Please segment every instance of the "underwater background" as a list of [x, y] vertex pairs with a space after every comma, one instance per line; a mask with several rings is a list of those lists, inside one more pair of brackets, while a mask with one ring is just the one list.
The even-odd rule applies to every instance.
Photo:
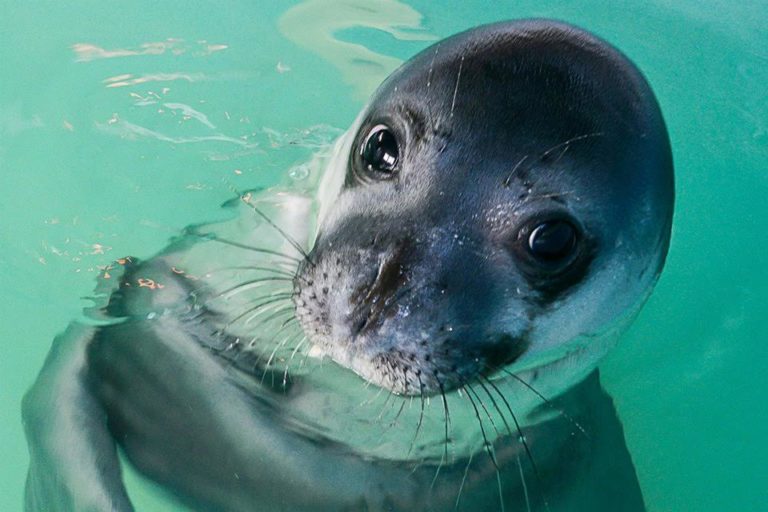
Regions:
[[[649, 511], [768, 511], [768, 406], [768, 135], [768, 1], [732, 2], [723, 0], [438, 2], [410, 1], [310, 0], [303, 2], [0, 1], [0, 442], [0, 510], [21, 510], [28, 455], [20, 416], [20, 399], [39, 371], [52, 340], [88, 303], [99, 269], [121, 255], [151, 256], [185, 225], [221, 218], [220, 204], [233, 196], [228, 184], [245, 189], [307, 178], [304, 163], [346, 129], [378, 83], [401, 62], [435, 40], [482, 23], [520, 17], [552, 17], [580, 25], [613, 43], [639, 65], [655, 90], [667, 122], [675, 159], [677, 199], [672, 243], [666, 269], [653, 296], [621, 343], [601, 364], [603, 384], [616, 402]], [[161, 490], [129, 471], [129, 487], [138, 511], [178, 509]]]

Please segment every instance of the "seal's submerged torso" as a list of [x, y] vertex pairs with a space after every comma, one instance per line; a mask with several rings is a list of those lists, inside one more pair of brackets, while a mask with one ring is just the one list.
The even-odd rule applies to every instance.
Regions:
[[337, 143], [316, 199], [293, 191], [243, 197], [242, 212], [226, 223], [194, 227], [147, 263], [127, 260], [119, 284], [107, 290], [109, 326], [72, 328], [58, 343], [25, 404], [32, 459], [27, 508], [131, 509], [121, 483], [115, 441], [141, 470], [196, 506], [224, 510], [499, 510], [631, 510], [642, 509], [642, 500], [610, 399], [601, 391], [594, 366], [648, 295], [661, 270], [669, 241], [673, 197], [672, 164], [666, 131], [652, 92], [632, 63], [605, 42], [570, 26], [545, 20], [490, 24], [441, 41], [404, 64], [380, 87], [351, 130]]

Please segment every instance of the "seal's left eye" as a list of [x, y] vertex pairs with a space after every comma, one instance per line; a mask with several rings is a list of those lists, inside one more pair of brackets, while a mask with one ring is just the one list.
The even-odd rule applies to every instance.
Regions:
[[563, 211], [544, 211], [522, 223], [511, 247], [520, 264], [520, 268], [533, 289], [540, 293], [539, 299], [551, 300], [570, 287], [581, 282], [596, 254], [597, 246], [595, 235], [588, 232], [585, 226], [567, 212]]
[[544, 263], [552, 264], [568, 260], [574, 254], [577, 244], [577, 230], [570, 222], [563, 220], [554, 220], [541, 223], [532, 230], [528, 238], [528, 249], [531, 255], [538, 260]]
[[376, 125], [369, 133], [362, 145], [360, 154], [364, 165], [367, 170], [387, 176], [392, 174], [395, 170], [399, 160], [399, 147], [396, 137], [388, 127], [384, 125]]

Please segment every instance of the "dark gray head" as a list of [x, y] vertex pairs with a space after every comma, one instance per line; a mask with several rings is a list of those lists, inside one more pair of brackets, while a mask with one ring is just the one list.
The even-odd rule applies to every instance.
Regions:
[[673, 205], [673, 172], [667, 133], [654, 96], [638, 70], [613, 47], [583, 31], [561, 23], [537, 20], [499, 23], [476, 28], [441, 41], [404, 64], [382, 84], [348, 136], [339, 162], [327, 172], [343, 174], [322, 217], [310, 264], [303, 265], [295, 279], [297, 315], [312, 342], [339, 363], [375, 383], [404, 394], [426, 394], [454, 388], [515, 361], [563, 359], [572, 341], [596, 336], [642, 303], [660, 272], [668, 246]]

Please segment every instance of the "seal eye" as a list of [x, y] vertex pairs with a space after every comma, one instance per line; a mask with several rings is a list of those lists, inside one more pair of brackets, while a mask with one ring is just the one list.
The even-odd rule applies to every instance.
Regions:
[[397, 139], [390, 129], [384, 125], [377, 125], [370, 131], [363, 144], [360, 153], [364, 166], [369, 172], [378, 173], [389, 177], [395, 170], [399, 160], [399, 149]]
[[572, 257], [576, 250], [578, 234], [576, 229], [570, 222], [563, 220], [553, 220], [538, 224], [531, 232], [527, 241], [527, 248], [529, 252], [537, 261], [549, 265], [556, 265], [567, 262]]
[[535, 299], [544, 303], [552, 301], [583, 280], [596, 254], [598, 242], [594, 234], [567, 212], [559, 211], [544, 211], [522, 223], [513, 242], [512, 251], [526, 280], [537, 293]]

